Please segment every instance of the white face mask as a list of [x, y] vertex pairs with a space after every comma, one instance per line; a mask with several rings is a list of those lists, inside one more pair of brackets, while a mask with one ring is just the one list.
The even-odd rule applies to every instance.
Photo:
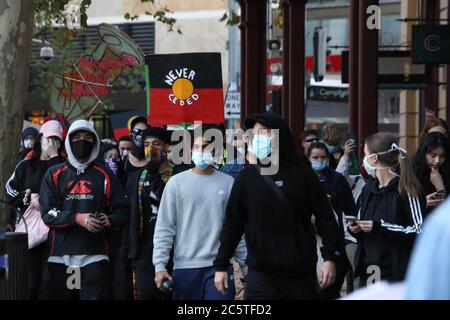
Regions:
[[24, 148], [31, 149], [29, 148], [33, 148], [34, 144], [34, 139], [26, 139], [26, 141], [25, 139], [23, 143], [24, 147]]
[[363, 164], [364, 168], [368, 174], [374, 178], [376, 178], [376, 167], [371, 165], [368, 161], [368, 157], [369, 158], [375, 154], [371, 154], [373, 155], [366, 156], [364, 157]]

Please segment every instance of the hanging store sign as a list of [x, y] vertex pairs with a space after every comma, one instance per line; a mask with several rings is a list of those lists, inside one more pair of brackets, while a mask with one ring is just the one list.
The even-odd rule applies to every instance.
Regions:
[[413, 39], [412, 62], [418, 64], [450, 64], [450, 25], [413, 25]]

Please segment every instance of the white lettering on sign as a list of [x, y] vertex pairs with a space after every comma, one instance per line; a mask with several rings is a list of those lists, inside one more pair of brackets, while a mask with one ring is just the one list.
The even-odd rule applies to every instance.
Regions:
[[181, 68], [183, 69], [178, 69], [172, 70], [166, 74], [166, 78], [165, 83], [166, 83], [170, 86], [172, 86], [175, 80], [179, 78], [184, 78], [193, 81], [196, 74], [194, 70], [190, 70], [190, 72], [188, 68]]
[[186, 106], [190, 106], [199, 99], [199, 95], [193, 91], [195, 90], [193, 81], [196, 75], [196, 72], [187, 68], [182, 68], [178, 69], [170, 70], [166, 75], [165, 83], [172, 87], [172, 92], [168, 96], [169, 101], [173, 104], [182, 107]]
[[233, 91], [229, 91], [226, 98], [224, 112], [226, 120], [227, 119], [239, 119], [241, 110], [240, 103], [240, 92]]

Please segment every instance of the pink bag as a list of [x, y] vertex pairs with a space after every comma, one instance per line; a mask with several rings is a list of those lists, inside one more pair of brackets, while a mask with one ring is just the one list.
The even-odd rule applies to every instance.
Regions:
[[[16, 226], [15, 232], [19, 232], [28, 233], [28, 245], [29, 249], [30, 249], [46, 241], [48, 237], [49, 228], [46, 226], [41, 217], [39, 206], [39, 195], [35, 194], [32, 194], [30, 204], [26, 211], [24, 213], [23, 217]], [[24, 219], [27, 223], [25, 225]]]

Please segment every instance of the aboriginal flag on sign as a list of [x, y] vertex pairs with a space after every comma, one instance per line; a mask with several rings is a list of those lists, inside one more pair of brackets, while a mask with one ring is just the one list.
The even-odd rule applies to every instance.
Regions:
[[158, 126], [198, 121], [206, 123], [223, 123], [224, 117], [223, 91], [220, 53], [187, 53], [183, 54], [163, 54], [146, 56], [146, 63], [149, 69], [150, 92], [149, 97], [149, 124]]

